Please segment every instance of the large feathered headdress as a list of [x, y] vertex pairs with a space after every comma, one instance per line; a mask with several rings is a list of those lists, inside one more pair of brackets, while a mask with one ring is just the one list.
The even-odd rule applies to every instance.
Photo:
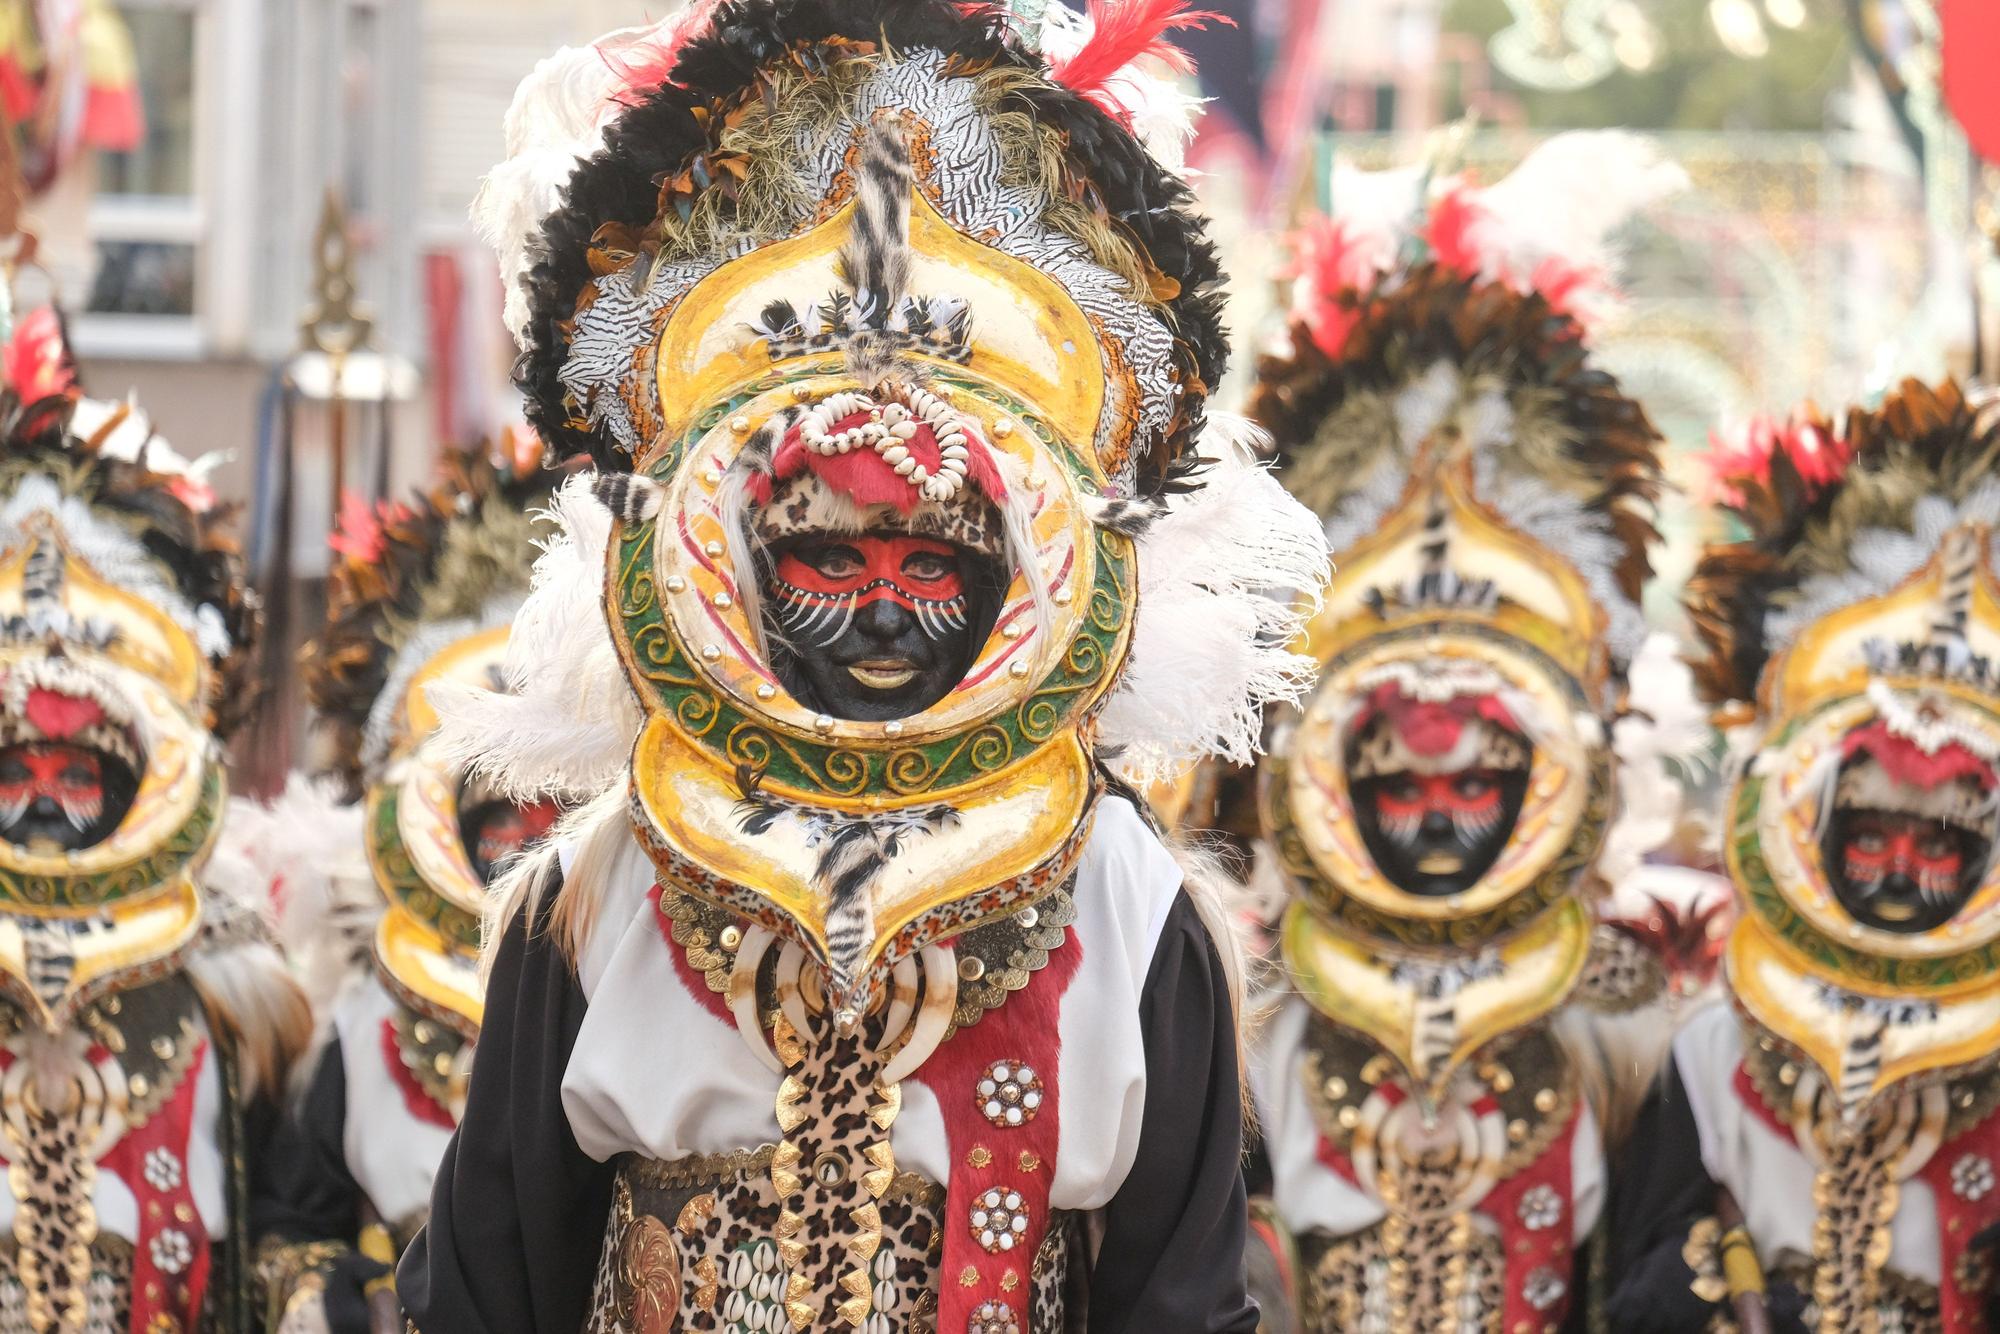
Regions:
[[[1262, 360], [1251, 412], [1273, 435], [1281, 478], [1322, 516], [1336, 571], [1305, 641], [1322, 670], [1318, 689], [1265, 763], [1264, 818], [1277, 861], [1298, 893], [1282, 938], [1291, 980], [1336, 1022], [1351, 1023], [1386, 959], [1457, 960], [1481, 950], [1510, 950], [1511, 1000], [1499, 1006], [1471, 991], [1421, 1025], [1382, 1024], [1374, 1035], [1434, 1088], [1442, 1088], [1469, 1050], [1560, 1005], [1577, 985], [1592, 944], [1592, 914], [1583, 894], [1615, 806], [1613, 723], [1622, 706], [1622, 686], [1647, 637], [1639, 605], [1660, 475], [1660, 438], [1637, 403], [1589, 359], [1589, 320], [1609, 302], [1605, 231], [1679, 182], [1681, 174], [1627, 135], [1597, 134], [1552, 139], [1501, 183], [1484, 190], [1415, 170], [1370, 177], [1342, 171], [1333, 184], [1339, 215], [1306, 228], [1288, 348]], [[1420, 896], [1376, 858], [1368, 780], [1389, 773], [1456, 773], [1473, 767], [1504, 775], [1523, 794], [1501, 844], [1470, 882], [1448, 894]], [[1550, 199], [1575, 199], [1583, 216], [1552, 227]], [[1569, 193], [1587, 175], [1589, 195]]]
[[[477, 765], [517, 789], [608, 785], [632, 769], [633, 819], [669, 881], [728, 898], [728, 885], [815, 884], [784, 820], [746, 835], [734, 825], [743, 799], [790, 809], [953, 810], [957, 837], [932, 841], [923, 819], [889, 837], [858, 928], [849, 890], [778, 905], [753, 895], [730, 903], [825, 951], [829, 904], [844, 941], [830, 973], [845, 996], [872, 955], [901, 955], [926, 938], [906, 889], [946, 899], [971, 878], [997, 907], [1067, 864], [1096, 791], [1093, 760], [1157, 772], [1214, 752], [1245, 759], [1256, 742], [1259, 704], [1303, 686], [1287, 590], [1324, 577], [1318, 526], [1257, 467], [1239, 432], [1212, 424], [1206, 401], [1224, 366], [1218, 270], [1187, 190], [1137, 134], [1189, 102], [1132, 64], [1160, 57], [1164, 31], [1198, 17], [1177, 3], [1103, 3], [1084, 19], [1020, 26], [1003, 6], [922, 0], [732, 0], [544, 62], [516, 99], [509, 146], [478, 207], [511, 278], [531, 419], [560, 451], [590, 454], [607, 476], [558, 500], [570, 537], [551, 550], [509, 650], [509, 698], [443, 700], [451, 730]], [[909, 718], [859, 723], [807, 709], [771, 670], [758, 608], [760, 550], [797, 529], [859, 532], [863, 526], [939, 535], [999, 560], [1007, 584], [991, 633], [945, 699]], [[979, 867], [930, 862], [949, 844], [992, 853]], [[586, 686], [610, 673], [633, 687], [615, 704]], [[1035, 792], [1036, 814], [1013, 812], [1003, 792]], [[612, 641], [572, 633], [608, 613]]]
[[[1841, 809], [1899, 812], [1963, 831], [1993, 848], [2000, 779], [2000, 525], [2000, 414], [1956, 383], [1907, 380], [1879, 404], [1830, 417], [1807, 405], [1782, 421], [1760, 420], [1718, 439], [1710, 459], [1716, 497], [1747, 530], [1743, 538], [1709, 547], [1687, 585], [1688, 609], [1708, 652], [1696, 669], [1711, 697], [1752, 705], [1756, 746], [1729, 796], [1726, 855], [1744, 910], [1727, 948], [1732, 993], [1753, 1019], [1809, 1058], [1797, 1105], [1810, 1108], [1809, 1086], [1829, 1092], [1843, 1113], [1854, 1117], [1873, 1098], [1908, 1081], [1938, 1089], [1937, 1075], [1990, 1055], [1999, 1029], [1992, 1020], [2000, 960], [2000, 858], [1967, 865], [1962, 899], [1945, 922], [1927, 931], [1891, 931], [1847, 911], [1825, 840]], [[1854, 993], [1898, 996], [1895, 1012], [1856, 1005]]]
[[[227, 795], [219, 736], [250, 708], [249, 654], [258, 619], [223, 507], [216, 505], [201, 473], [160, 440], [136, 406], [84, 399], [54, 310], [38, 308], [13, 323], [0, 358], [0, 731], [8, 744], [62, 744], [96, 752], [108, 777], [95, 806], [108, 827], [72, 851], [0, 840], [0, 906], [16, 909], [15, 925], [0, 942], [0, 990], [46, 1028], [58, 1030], [91, 998], [138, 975], [155, 975], [196, 948], [209, 921], [196, 877], [213, 846]], [[121, 796], [110, 796], [114, 770]]]
[[1590, 329], [1614, 302], [1611, 236], [1619, 225], [1684, 184], [1684, 173], [1631, 135], [1608, 131], [1560, 135], [1540, 147], [1503, 180], [1483, 189], [1413, 169], [1371, 175], [1342, 168], [1334, 178], [1338, 215], [1310, 223], [1302, 232], [1289, 347], [1262, 360], [1251, 415], [1272, 434], [1286, 485], [1325, 518], [1330, 543], [1337, 554], [1376, 530], [1403, 497], [1415, 464], [1470, 459], [1478, 500], [1505, 522], [1575, 566], [1606, 615], [1605, 634], [1614, 664], [1628, 664], [1646, 637], [1638, 597], [1649, 572], [1650, 512], [1660, 487], [1659, 436], [1643, 410], [1590, 356]]
[[63, 541], [96, 575], [168, 618], [191, 643], [200, 665], [188, 664], [195, 702], [214, 733], [227, 737], [257, 703], [250, 658], [260, 619], [233, 530], [233, 507], [218, 503], [205, 478], [212, 458], [189, 462], [156, 433], [148, 416], [134, 403], [90, 399], [83, 395], [60, 318], [51, 306], [23, 314], [6, 340], [0, 390], [0, 549], [19, 552], [29, 543], [29, 529], [44, 522], [61, 531]]

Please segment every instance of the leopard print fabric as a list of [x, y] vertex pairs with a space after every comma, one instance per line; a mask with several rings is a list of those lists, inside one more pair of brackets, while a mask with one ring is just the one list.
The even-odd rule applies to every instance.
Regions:
[[[629, 1156], [619, 1162], [614, 1204], [600, 1257], [593, 1306], [584, 1334], [679, 1334], [683, 1331], [795, 1333], [784, 1307], [785, 1272], [774, 1236], [780, 1209], [769, 1176], [772, 1145], [753, 1151], [664, 1162]], [[862, 1327], [863, 1334], [936, 1334], [944, 1189], [911, 1173], [898, 1174], [880, 1204], [883, 1244], [868, 1264], [873, 1308]], [[1077, 1215], [1059, 1215], [1034, 1263], [1031, 1325], [1022, 1334], [1062, 1334], [1076, 1273], [1070, 1260], [1082, 1237]], [[808, 1222], [808, 1231], [824, 1239], [824, 1230]]]
[[[84, 1282], [85, 1318], [76, 1334], [128, 1334], [130, 1326], [130, 1281], [133, 1249], [123, 1238], [103, 1235], [89, 1248], [89, 1273]], [[18, 1247], [9, 1237], [0, 1246], [0, 1334], [40, 1334], [29, 1318], [27, 1292], [20, 1275]]]
[[[1347, 1334], [1403, 1334], [1394, 1317], [1394, 1286], [1390, 1256], [1386, 1252], [1381, 1225], [1342, 1238], [1315, 1231], [1298, 1238], [1304, 1316], [1300, 1326], [1314, 1330], [1337, 1330]], [[1476, 1226], [1469, 1228], [1464, 1284], [1458, 1305], [1458, 1320], [1436, 1334], [1502, 1334], [1504, 1261], [1497, 1235]]]

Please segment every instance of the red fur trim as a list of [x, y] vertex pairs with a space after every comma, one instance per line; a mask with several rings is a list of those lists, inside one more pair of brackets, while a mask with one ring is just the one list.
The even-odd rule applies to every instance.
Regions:
[[1910, 738], [1893, 733], [1885, 720], [1879, 719], [1853, 731], [1843, 739], [1843, 758], [1850, 760], [1862, 753], [1879, 764], [1892, 780], [1927, 791], [1963, 779], [1973, 779], [1983, 791], [1991, 791], [1996, 781], [1992, 767], [1958, 742], [1949, 742], [1930, 754]]
[[1740, 1061], [1732, 1078], [1732, 1089], [1739, 1101], [1770, 1130], [1781, 1137], [1788, 1143], [1796, 1143], [1795, 1138], [1788, 1122], [1781, 1118], [1777, 1110], [1767, 1105], [1758, 1093], [1745, 1065]]
[[105, 717], [102, 706], [95, 700], [38, 687], [30, 689], [24, 707], [25, 720], [44, 737], [54, 741], [65, 740], [84, 730], [101, 724]]
[[450, 1131], [457, 1127], [448, 1109], [436, 1101], [418, 1082], [406, 1065], [393, 1019], [383, 1019], [381, 1026], [382, 1057], [404, 1098], [407, 1109], [415, 1119]]
[[[808, 470], [835, 491], [861, 506], [890, 505], [906, 515], [923, 502], [921, 489], [902, 476], [872, 448], [856, 449], [846, 454], [824, 455], [806, 447], [796, 426], [785, 437], [773, 461], [773, 478], [782, 481]], [[997, 504], [1006, 501], [1007, 491], [997, 466], [983, 440], [967, 428], [967, 482]], [[935, 432], [927, 425], [922, 425], [905, 445], [927, 473], [936, 474], [941, 463], [941, 451]], [[751, 479], [750, 495], [761, 503], [769, 503], [772, 481], [762, 476]], [[832, 425], [837, 432], [863, 424], [868, 416], [858, 411]]]
[[[975, 1310], [987, 1300], [1006, 1304], [1026, 1329], [1033, 1261], [1048, 1230], [1051, 1184], [1060, 1144], [1060, 1020], [1063, 997], [1082, 960], [1082, 946], [1072, 931], [1027, 986], [969, 1027], [960, 1029], [912, 1076], [935, 1093], [945, 1125], [949, 1159], [938, 1330], [966, 1329]], [[986, 1070], [999, 1061], [1028, 1064], [1041, 1079], [1043, 1100], [1036, 1115], [1020, 1126], [997, 1127], [984, 1116], [976, 1089]], [[1027, 1211], [1028, 1228], [1012, 1250], [989, 1254], [974, 1235], [969, 1222], [977, 1198], [991, 1187], [1018, 1192]]]
[[1170, 32], [1200, 28], [1212, 21], [1235, 27], [1234, 20], [1218, 12], [1189, 10], [1185, 0], [1092, 0], [1087, 9], [1093, 31], [1082, 47], [1067, 59], [1052, 64], [1052, 77], [1121, 121], [1124, 115], [1107, 85], [1128, 66], [1145, 56], [1160, 60], [1176, 73], [1193, 74], [1195, 62], [1167, 38]]

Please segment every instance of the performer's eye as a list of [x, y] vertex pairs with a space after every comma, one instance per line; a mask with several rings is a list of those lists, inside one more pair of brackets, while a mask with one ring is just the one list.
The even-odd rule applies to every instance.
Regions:
[[22, 783], [32, 780], [32, 774], [27, 765], [17, 757], [9, 756], [0, 762], [0, 782], [13, 783]]
[[1926, 858], [1936, 860], [1954, 856], [1957, 850], [1956, 841], [1948, 831], [1938, 830], [1926, 834], [1919, 843], [1919, 853]]
[[1491, 776], [1482, 772], [1475, 772], [1462, 775], [1455, 780], [1454, 787], [1457, 795], [1463, 798], [1472, 799], [1483, 797], [1494, 790], [1495, 784]]
[[854, 578], [864, 570], [864, 563], [859, 551], [850, 546], [835, 544], [807, 548], [799, 554], [801, 559], [824, 576], [834, 579]]
[[91, 767], [81, 761], [68, 765], [61, 773], [62, 781], [69, 786], [76, 787], [94, 786], [98, 777]]
[[944, 554], [919, 550], [907, 556], [902, 563], [902, 572], [914, 580], [921, 582], [934, 582], [945, 578], [953, 572], [953, 562]]
[[1886, 834], [1878, 827], [1871, 825], [1863, 825], [1854, 833], [1853, 844], [1860, 852], [1877, 853], [1885, 850], [1888, 842]]
[[1413, 778], [1401, 777], [1388, 780], [1382, 790], [1384, 795], [1398, 803], [1414, 803], [1421, 799], [1422, 793], [1420, 785]]

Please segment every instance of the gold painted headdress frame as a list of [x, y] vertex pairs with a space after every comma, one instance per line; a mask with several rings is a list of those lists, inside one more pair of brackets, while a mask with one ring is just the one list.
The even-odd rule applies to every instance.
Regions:
[[[1761, 745], [1731, 791], [1725, 835], [1728, 861], [1744, 910], [1728, 948], [1731, 988], [1754, 1019], [1810, 1056], [1844, 1106], [1853, 1106], [1914, 1076], [1985, 1057], [2000, 1029], [2000, 869], [1990, 865], [1953, 919], [1933, 931], [1898, 935], [1853, 920], [1832, 892], [1819, 838], [1844, 760], [1858, 748], [1893, 753], [1946, 783], [1963, 773], [1991, 779], [2000, 744], [2000, 585], [1996, 584], [1994, 526], [2000, 523], [2000, 423], [1949, 380], [1933, 388], [1910, 379], [1875, 409], [1852, 408], [1838, 424], [1808, 409], [1782, 423], [1759, 422], [1711, 458], [1719, 488], [1750, 536], [1708, 549], [1688, 585], [1689, 612], [1710, 651], [1699, 672], [1712, 697], [1754, 705]], [[1881, 1015], [1895, 1009], [1948, 1018], [1884, 1026]], [[1832, 1018], [1820, 996], [1852, 996]], [[1981, 821], [1989, 840], [1995, 831], [1990, 807]], [[1856, 1060], [1855, 1037], [1870, 1053]]]
[[526, 596], [539, 530], [534, 516], [550, 499], [554, 474], [542, 469], [539, 443], [531, 437], [499, 449], [447, 450], [434, 483], [409, 502], [348, 503], [334, 538], [328, 625], [307, 647], [302, 665], [307, 691], [333, 749], [330, 771], [352, 799], [366, 803], [364, 833], [371, 869], [389, 904], [376, 931], [375, 951], [387, 983], [416, 1008], [472, 1037], [483, 1011], [476, 967], [486, 890], [460, 835], [461, 765], [438, 736], [432, 688], [499, 687], [508, 631]]
[[[1180, 185], [1146, 154], [1102, 83], [1130, 57], [1085, 43], [1068, 61], [1085, 85], [1067, 88], [1041, 54], [1019, 46], [1001, 9], [903, 0], [777, 4], [756, 0], [620, 39], [614, 67], [627, 72], [593, 133], [602, 146], [571, 176], [566, 204], [542, 223], [521, 322], [532, 417], [558, 448], [589, 451], [608, 472], [596, 492], [618, 522], [606, 539], [607, 609], [623, 663], [647, 717], [632, 757], [634, 821], [668, 882], [808, 947], [847, 1009], [872, 974], [988, 916], [1020, 907], [1060, 883], [1084, 834], [1097, 787], [1095, 735], [1118, 713], [1147, 545], [1166, 543], [1144, 605], [1184, 613], [1172, 634], [1194, 634], [1201, 600], [1258, 645], [1159, 681], [1152, 729], [1126, 724], [1147, 762], [1239, 747], [1255, 701], [1298, 687], [1282, 609], [1252, 591], [1269, 577], [1310, 583], [1323, 551], [1232, 441], [1205, 473], [1188, 462], [1222, 358], [1213, 259]], [[915, 717], [859, 724], [812, 712], [791, 697], [762, 654], [754, 549], [803, 478], [805, 520], [932, 531], [935, 525], [990, 525], [1011, 581], [993, 631], [957, 688]], [[607, 65], [602, 50], [540, 72], [515, 105], [551, 109]], [[872, 848], [860, 901], [834, 902], [821, 848]], [[1170, 536], [1200, 513], [1207, 587], [1174, 563]], [[489, 217], [501, 217], [512, 178], [503, 170], [489, 189]]]
[[59, 322], [46, 308], [26, 315], [10, 332], [0, 413], [0, 698], [7, 735], [90, 744], [137, 770], [137, 791], [127, 812], [100, 842], [73, 853], [38, 852], [0, 841], [0, 987], [51, 1026], [99, 990], [138, 969], [164, 965], [193, 941], [201, 911], [193, 877], [211, 845], [226, 793], [214, 729], [247, 710], [247, 656], [256, 620], [235, 549], [203, 484], [128, 405], [106, 410], [80, 399]]

